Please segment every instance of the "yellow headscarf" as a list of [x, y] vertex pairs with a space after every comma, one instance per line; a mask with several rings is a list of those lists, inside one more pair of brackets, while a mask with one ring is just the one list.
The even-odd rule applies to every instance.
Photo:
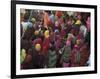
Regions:
[[46, 30], [44, 33], [45, 38], [48, 38], [49, 36], [49, 30]]
[[40, 44], [36, 44], [35, 47], [36, 50], [39, 51], [41, 50], [41, 45]]
[[79, 21], [78, 19], [75, 24], [76, 24], [80, 25], [81, 23], [80, 19]]

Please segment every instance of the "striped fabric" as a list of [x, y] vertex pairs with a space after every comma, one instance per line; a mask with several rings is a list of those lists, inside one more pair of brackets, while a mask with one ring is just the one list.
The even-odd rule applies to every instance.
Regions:
[[69, 47], [65, 47], [65, 48], [62, 54], [62, 58], [63, 62], [69, 62], [70, 55], [71, 51], [71, 48]]
[[81, 58], [80, 52], [77, 52], [75, 56], [75, 59], [77, 63], [79, 63]]
[[49, 57], [48, 66], [49, 68], [53, 68], [56, 67], [57, 57], [56, 51], [53, 51], [49, 50]]

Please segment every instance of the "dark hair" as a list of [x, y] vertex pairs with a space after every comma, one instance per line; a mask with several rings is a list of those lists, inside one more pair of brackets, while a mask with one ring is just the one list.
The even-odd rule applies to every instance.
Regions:
[[34, 33], [34, 28], [27, 28], [27, 29], [24, 34], [23, 39], [27, 39], [27, 40], [31, 39], [31, 38]]
[[29, 13], [25, 13], [24, 17], [24, 21], [28, 21], [29, 17]]
[[56, 49], [55, 48], [54, 42], [51, 42], [51, 44], [50, 48], [52, 51]]
[[47, 10], [44, 11], [47, 12], [49, 14], [51, 14], [51, 11]]
[[25, 39], [21, 39], [21, 49], [26, 49], [24, 50], [28, 51], [28, 49], [32, 47], [32, 44], [30, 43], [31, 42]]

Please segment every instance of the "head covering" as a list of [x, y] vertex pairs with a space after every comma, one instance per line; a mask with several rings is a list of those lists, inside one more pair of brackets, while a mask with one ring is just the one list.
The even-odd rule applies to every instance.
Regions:
[[35, 36], [39, 35], [39, 30], [35, 30], [34, 35], [37, 35]]
[[55, 21], [55, 25], [56, 27], [59, 26], [59, 22], [57, 21]]
[[49, 30], [46, 30], [44, 33], [45, 38], [48, 38], [49, 36]]
[[60, 17], [64, 14], [63, 13], [62, 11], [56, 11], [55, 16]]
[[56, 28], [54, 32], [55, 32], [55, 33], [60, 31], [57, 29]]
[[23, 48], [21, 53], [24, 58], [25, 58], [26, 54], [26, 50], [24, 49]]
[[80, 20], [82, 19], [80, 18], [82, 18], [80, 14], [76, 17]]
[[81, 44], [80, 43], [80, 39], [77, 39], [76, 42], [77, 45]]
[[24, 49], [22, 49], [20, 55], [20, 57], [21, 55], [20, 60], [22, 64], [25, 59], [26, 55], [26, 50]]
[[74, 15], [74, 12], [73, 11], [69, 11], [66, 13], [70, 16]]
[[36, 20], [37, 19], [33, 18], [31, 19], [32, 23], [36, 22]]
[[74, 46], [75, 49], [78, 49], [78, 45], [76, 43]]
[[39, 51], [41, 50], [41, 45], [40, 44], [36, 44], [35, 47], [36, 50]]
[[70, 40], [75, 37], [72, 35], [74, 34], [69, 33], [67, 39]]
[[68, 25], [72, 25], [72, 21], [70, 20], [68, 20], [67, 23]]
[[80, 19], [79, 21], [78, 19], [75, 24], [78, 25], [82, 24], [81, 23]]
[[66, 42], [66, 46], [70, 46], [71, 45], [71, 41], [67, 40]]
[[55, 29], [54, 32], [55, 34], [59, 34], [59, 30], [57, 29]]

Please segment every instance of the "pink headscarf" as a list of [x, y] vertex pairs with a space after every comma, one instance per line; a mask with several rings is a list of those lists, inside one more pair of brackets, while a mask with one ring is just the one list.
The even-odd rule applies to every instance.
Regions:
[[74, 45], [74, 48], [77, 49], [78, 49], [78, 45]]
[[67, 40], [66, 42], [66, 46], [70, 46], [71, 45], [71, 41]]
[[81, 20], [82, 16], [80, 14], [76, 17], [80, 20]]

